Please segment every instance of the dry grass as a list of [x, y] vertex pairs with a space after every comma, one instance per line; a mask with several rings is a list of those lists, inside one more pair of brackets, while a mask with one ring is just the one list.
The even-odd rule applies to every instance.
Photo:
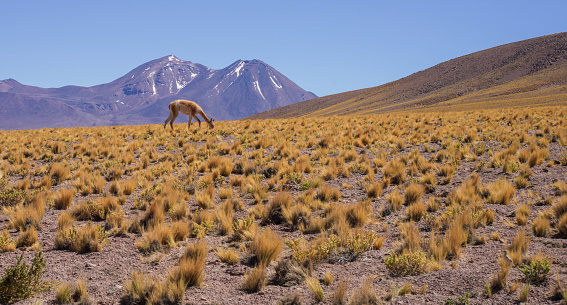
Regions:
[[56, 209], [67, 209], [71, 204], [76, 191], [75, 189], [61, 189], [60, 191], [54, 194], [53, 207]]
[[215, 252], [221, 261], [226, 263], [230, 265], [234, 265], [239, 262], [240, 256], [233, 248], [226, 249], [222, 248], [216, 248]]
[[493, 183], [488, 186], [489, 194], [487, 201], [492, 204], [505, 204], [503, 205], [509, 204], [511, 199], [515, 193], [515, 187], [505, 179], [502, 178], [497, 181]]
[[[423, 265], [423, 271], [438, 275], [437, 270], [453, 266], [466, 277], [469, 263], [488, 265], [486, 258], [468, 257], [470, 253], [505, 242], [508, 254], [516, 264], [521, 264], [528, 252], [529, 232], [537, 236], [532, 242], [547, 255], [552, 251], [561, 251], [561, 238], [567, 237], [567, 187], [562, 178], [567, 164], [562, 145], [567, 144], [565, 110], [555, 108], [472, 111], [465, 113], [399, 113], [350, 117], [343, 120], [331, 118], [220, 122], [213, 132], [198, 131], [165, 133], [156, 126], [124, 126], [34, 131], [33, 137], [24, 131], [0, 132], [0, 201], [4, 222], [0, 226], [0, 255], [9, 257], [17, 245], [48, 250], [64, 256], [67, 250], [79, 252], [100, 251], [97, 255], [105, 256], [119, 242], [130, 242], [138, 248], [132, 257], [141, 257], [143, 271], [161, 272], [166, 278], [151, 278], [144, 274], [131, 275], [124, 284], [127, 302], [175, 303], [176, 295], [194, 296], [194, 289], [184, 290], [189, 285], [218, 285], [217, 277], [203, 277], [203, 271], [217, 263], [196, 260], [192, 254], [171, 263], [170, 258], [183, 251], [183, 247], [202, 241], [215, 248], [213, 256], [233, 272], [242, 272], [248, 267], [242, 290], [259, 291], [272, 284], [270, 277], [281, 263], [273, 264], [281, 256], [290, 255], [303, 274], [297, 284], [316, 275], [327, 283], [338, 262], [347, 270], [354, 261], [376, 256], [378, 251], [399, 256], [415, 255]], [[347, 298], [346, 281], [321, 287], [332, 304], [358, 303], [359, 297]], [[392, 299], [402, 291], [404, 279], [395, 279], [389, 273], [384, 276], [386, 286], [375, 282], [378, 291], [388, 291]], [[506, 286], [504, 267], [499, 265], [494, 282], [488, 277], [488, 288], [495, 287], [494, 302], [503, 302], [497, 286]], [[264, 292], [270, 299], [277, 300], [274, 290], [291, 296], [289, 288], [276, 288]], [[541, 287], [534, 288], [529, 301], [541, 301], [540, 292]], [[130, 281], [137, 282], [143, 288], [134, 294]], [[106, 295], [102, 301], [115, 302], [116, 295]], [[299, 263], [311, 261], [313, 272]], [[319, 288], [313, 286], [314, 300], [319, 298]], [[561, 273], [564, 268], [554, 263], [554, 272]], [[432, 302], [443, 301], [430, 293]], [[213, 296], [209, 302], [218, 302], [220, 297]], [[174, 265], [165, 271], [164, 262]], [[367, 269], [358, 276], [369, 276]]]
[[541, 237], [545, 237], [549, 235], [551, 231], [550, 221], [548, 217], [543, 214], [541, 214], [533, 221], [532, 226], [532, 232], [533, 232], [535, 236]]
[[197, 243], [188, 245], [185, 249], [182, 257], [180, 258], [179, 265], [175, 268], [169, 271], [168, 280], [175, 283], [182, 283], [190, 287], [193, 286], [200, 286], [203, 280], [203, 271], [205, 266], [207, 253], [206, 244], [203, 242], [197, 242]]
[[244, 291], [252, 293], [254, 292], [258, 292], [263, 290], [266, 284], [266, 267], [262, 265], [256, 267], [250, 271], [245, 273], [243, 282], [241, 286]]
[[381, 301], [375, 291], [371, 278], [365, 278], [361, 286], [352, 293], [347, 304], [352, 305], [376, 304], [381, 304]]
[[267, 266], [271, 262], [276, 259], [283, 250], [283, 239], [270, 229], [268, 229], [261, 232], [257, 233], [254, 237], [250, 246], [250, 253], [252, 254], [257, 265], [263, 266]]

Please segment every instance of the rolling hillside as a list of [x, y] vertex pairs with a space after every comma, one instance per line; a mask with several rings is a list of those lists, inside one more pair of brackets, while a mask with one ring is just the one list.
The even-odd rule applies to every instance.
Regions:
[[396, 81], [375, 87], [323, 97], [275, 109], [249, 117], [248, 119], [282, 118], [304, 116], [354, 115], [403, 111], [444, 111], [482, 109], [505, 107], [520, 107], [544, 105], [567, 105], [567, 32], [545, 36], [508, 44], [477, 52], [444, 62]]

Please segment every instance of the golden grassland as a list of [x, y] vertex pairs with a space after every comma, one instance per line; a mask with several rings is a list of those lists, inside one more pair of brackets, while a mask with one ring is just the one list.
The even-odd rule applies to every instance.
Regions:
[[[199, 287], [214, 280], [204, 273], [212, 255], [228, 266], [245, 266], [247, 271], [238, 276], [239, 287], [231, 293], [253, 293], [265, 290], [267, 285], [302, 286], [308, 294], [293, 294], [294, 290], [274, 298], [283, 304], [309, 299], [335, 304], [361, 304], [427, 295], [431, 291], [454, 300], [473, 290], [475, 299], [494, 298], [504, 302], [517, 300], [516, 286], [507, 277], [512, 273], [529, 287], [522, 289], [520, 299], [541, 298], [553, 287], [556, 298], [565, 298], [566, 291], [561, 286], [567, 267], [556, 258], [565, 256], [567, 232], [567, 109], [558, 107], [427, 113], [401, 113], [352, 117], [299, 118], [280, 120], [218, 122], [213, 130], [188, 128], [178, 123], [173, 131], [156, 125], [0, 131], [0, 226], [0, 259], [16, 256], [15, 248], [86, 253], [102, 251], [117, 236], [130, 235], [143, 265], [148, 267], [114, 280], [125, 288], [111, 299], [134, 303], [181, 303], [190, 286]], [[427, 275], [470, 265], [483, 268], [485, 277], [470, 280], [478, 285], [464, 288], [461, 295], [449, 295], [446, 282], [427, 286]], [[530, 282], [512, 268], [544, 261], [551, 264], [551, 272], [542, 272], [547, 284]], [[146, 272], [179, 248], [183, 255], [157, 277]], [[57, 289], [56, 302], [68, 302], [74, 287], [68, 283]], [[349, 267], [371, 258], [374, 269], [349, 274]], [[57, 218], [53, 233], [38, 235], [45, 228], [47, 214]], [[87, 292], [84, 279], [69, 279], [78, 282], [76, 302]], [[470, 257], [484, 248], [489, 257]], [[350, 281], [360, 283], [359, 287], [346, 284]], [[380, 276], [387, 282], [376, 282]]]

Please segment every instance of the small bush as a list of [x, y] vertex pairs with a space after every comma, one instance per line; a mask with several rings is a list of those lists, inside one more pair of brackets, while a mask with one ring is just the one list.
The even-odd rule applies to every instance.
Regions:
[[102, 226], [96, 226], [89, 222], [78, 230], [74, 227], [68, 228], [62, 228], [57, 230], [55, 240], [55, 249], [67, 249], [78, 253], [99, 252], [108, 241], [107, 238], [107, 233]]
[[392, 254], [385, 258], [385, 262], [386, 266], [390, 273], [397, 276], [418, 275], [424, 273], [426, 270], [426, 260], [425, 255], [421, 252], [413, 252], [415, 253], [401, 254]]
[[546, 257], [539, 259], [535, 259], [531, 261], [529, 265], [523, 264], [517, 268], [524, 274], [524, 275], [527, 282], [531, 284], [540, 284], [545, 282], [550, 271], [550, 265]]
[[31, 297], [35, 294], [42, 291], [47, 287], [45, 282], [40, 279], [45, 272], [45, 268], [46, 262], [42, 255], [42, 252], [38, 252], [34, 258], [31, 266], [28, 266], [26, 262], [22, 262], [23, 258], [23, 254], [19, 257], [15, 265], [7, 267], [4, 272], [4, 276], [0, 281], [0, 303], [4, 304], [18, 300], [26, 299]]

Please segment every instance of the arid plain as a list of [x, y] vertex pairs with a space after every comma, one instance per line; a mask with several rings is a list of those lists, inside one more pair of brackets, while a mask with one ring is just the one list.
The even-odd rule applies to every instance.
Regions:
[[[399, 304], [507, 304], [524, 301], [534, 304], [565, 303], [567, 279], [567, 111], [563, 106], [452, 112], [400, 113], [355, 116], [216, 122], [214, 130], [174, 123], [175, 131], [154, 125], [0, 131], [0, 273], [12, 270], [21, 255], [28, 266], [40, 251], [45, 265], [37, 264], [41, 278], [27, 277], [28, 298], [15, 303], [154, 304], [190, 303], [199, 304], [374, 304], [393, 302]], [[0, 282], [3, 293], [15, 291], [13, 280]]]

